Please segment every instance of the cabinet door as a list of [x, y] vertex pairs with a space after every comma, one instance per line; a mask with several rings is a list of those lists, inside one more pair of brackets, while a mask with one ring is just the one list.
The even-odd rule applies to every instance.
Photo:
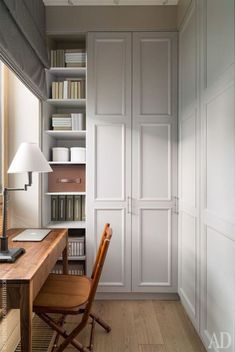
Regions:
[[177, 55], [176, 46], [176, 35], [165, 33], [135, 33], [133, 40], [133, 106], [132, 181], [133, 190], [132, 199], [132, 290], [138, 292], [177, 292], [177, 217], [174, 211], [174, 199], [177, 195], [177, 117], [176, 94], [176, 59]]
[[88, 37], [88, 75], [87, 140], [87, 222], [88, 273], [91, 269], [104, 223], [109, 222], [113, 229], [113, 235], [100, 282], [99, 291], [106, 292], [128, 292], [131, 288], [131, 215], [127, 213], [127, 202], [131, 189], [131, 35], [124, 33], [90, 33]]

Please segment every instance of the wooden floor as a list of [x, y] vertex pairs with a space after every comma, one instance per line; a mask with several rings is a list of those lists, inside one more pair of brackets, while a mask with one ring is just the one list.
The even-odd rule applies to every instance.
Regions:
[[[196, 332], [184, 311], [180, 302], [171, 301], [97, 301], [94, 306], [94, 311], [96, 312], [112, 326], [112, 331], [108, 334], [98, 325], [96, 325], [95, 336], [95, 347], [94, 352], [202, 352], [206, 351], [201, 342]], [[67, 317], [66, 326], [68, 330], [74, 328], [74, 322], [79, 319], [76, 317]], [[80, 335], [80, 341], [87, 346], [88, 342], [88, 327], [86, 331]], [[73, 347], [69, 346], [66, 350], [68, 352], [76, 351]]]

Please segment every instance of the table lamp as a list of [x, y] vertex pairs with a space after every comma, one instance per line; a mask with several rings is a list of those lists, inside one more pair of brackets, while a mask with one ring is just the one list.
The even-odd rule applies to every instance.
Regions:
[[8, 173], [28, 173], [28, 183], [22, 188], [4, 188], [3, 195], [3, 228], [2, 235], [0, 238], [0, 262], [14, 262], [19, 256], [26, 251], [22, 248], [8, 248], [7, 225], [7, 208], [8, 192], [15, 191], [27, 191], [28, 187], [32, 186], [32, 172], [40, 173], [53, 172], [49, 164], [42, 153], [40, 149], [36, 144], [32, 143], [21, 143], [16, 153], [8, 170]]

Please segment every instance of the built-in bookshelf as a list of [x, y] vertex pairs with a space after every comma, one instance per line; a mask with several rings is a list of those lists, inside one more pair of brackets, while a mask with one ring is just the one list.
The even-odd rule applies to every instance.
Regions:
[[[47, 100], [43, 105], [43, 151], [53, 170], [53, 174], [56, 176], [57, 168], [63, 168], [63, 177], [59, 176], [58, 179], [62, 177], [61, 184], [61, 189], [57, 191], [51, 191], [50, 187], [51, 183], [49, 174], [43, 177], [42, 188], [42, 226], [49, 228], [67, 228], [69, 236], [69, 272], [72, 274], [81, 275], [86, 273], [86, 220], [85, 216], [86, 200], [86, 186], [83, 182], [83, 189], [69, 189], [71, 182], [76, 187], [76, 182], [80, 183], [80, 178], [84, 177], [79, 174], [82, 168], [83, 175], [86, 174], [86, 161], [58, 160], [54, 161], [53, 158], [52, 148], [60, 147], [71, 149], [72, 147], [81, 148], [86, 148], [86, 76], [87, 72], [86, 57], [86, 39], [84, 35], [71, 37], [59, 36], [48, 38], [51, 57], [51, 63], [52, 67], [46, 71], [48, 96]], [[82, 128], [68, 124], [69, 118], [77, 115], [84, 116], [84, 122]], [[62, 261], [59, 259], [53, 272], [62, 273]], [[79, 168], [71, 181], [71, 168]], [[75, 202], [80, 197], [81, 201], [81, 205], [76, 205], [77, 212], [75, 217]], [[56, 215], [64, 210], [65, 214], [61, 213], [59, 217]], [[57, 120], [57, 126], [53, 120]], [[60, 209], [60, 202], [63, 203]]]

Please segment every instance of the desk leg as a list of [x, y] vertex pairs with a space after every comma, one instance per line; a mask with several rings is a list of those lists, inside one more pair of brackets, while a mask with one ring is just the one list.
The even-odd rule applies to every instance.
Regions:
[[20, 323], [21, 345], [21, 351], [24, 352], [31, 352], [32, 350], [32, 305], [33, 307], [32, 292], [31, 285], [29, 284], [22, 284], [20, 288]]
[[68, 237], [67, 239], [67, 243], [65, 248], [62, 253], [63, 265], [63, 274], [67, 275], [68, 273]]

